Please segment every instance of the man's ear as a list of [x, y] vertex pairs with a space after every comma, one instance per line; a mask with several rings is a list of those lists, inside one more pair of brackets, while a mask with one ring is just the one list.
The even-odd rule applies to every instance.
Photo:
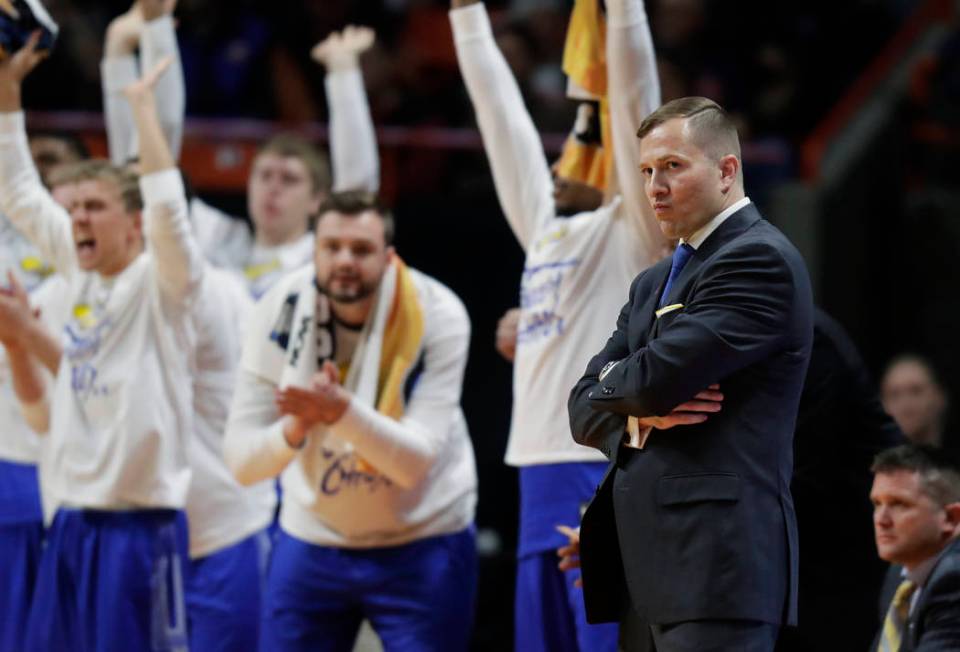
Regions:
[[737, 156], [729, 154], [722, 157], [719, 162], [719, 166], [721, 178], [721, 193], [726, 194], [738, 181], [741, 164]]
[[944, 525], [944, 529], [951, 537], [960, 534], [960, 502], [948, 503], [944, 508], [944, 511], [946, 516]]

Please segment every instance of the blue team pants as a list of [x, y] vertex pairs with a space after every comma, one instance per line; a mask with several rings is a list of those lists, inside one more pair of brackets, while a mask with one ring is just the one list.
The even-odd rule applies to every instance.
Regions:
[[182, 512], [163, 509], [112, 512], [108, 511], [59, 509], [51, 526], [40, 566], [24, 650], [40, 652], [112, 652], [185, 650], [187, 645], [186, 609], [184, 600], [185, 572], [188, 563], [186, 521]]
[[526, 652], [613, 652], [617, 650], [619, 628], [617, 623], [590, 625], [586, 620], [582, 589], [574, 586], [574, 581], [580, 577], [579, 569], [562, 573], [558, 568], [559, 558], [554, 550], [549, 552], [528, 554], [518, 560], [516, 593], [515, 598], [515, 650]]
[[26, 634], [29, 611], [33, 596], [37, 571], [41, 556], [43, 533], [42, 520], [37, 522], [8, 524], [0, 525], [0, 652], [17, 652], [23, 649]]
[[262, 603], [261, 599], [270, 544], [268, 531], [261, 531], [229, 547], [191, 561], [188, 575], [186, 598], [189, 627], [190, 650], [202, 652], [256, 652], [258, 648]]
[[470, 528], [455, 534], [433, 537], [394, 547], [359, 549], [323, 547], [301, 541], [280, 530], [269, 565], [260, 650], [274, 652], [313, 651], [350, 651], [362, 620], [368, 619], [380, 638], [386, 652], [454, 652], [467, 649], [471, 632], [477, 576], [477, 563], [474, 531]]

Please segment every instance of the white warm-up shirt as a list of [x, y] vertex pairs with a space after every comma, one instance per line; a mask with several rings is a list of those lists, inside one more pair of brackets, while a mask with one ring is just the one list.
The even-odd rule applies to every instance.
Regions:
[[[37, 436], [24, 421], [19, 402], [14, 392], [11, 372], [4, 348], [0, 347], [0, 425], [0, 460], [26, 464], [37, 464], [40, 443]], [[7, 271], [12, 271], [26, 290], [31, 294], [48, 277], [52, 270], [43, 260], [36, 248], [19, 233], [6, 217], [0, 214], [0, 285], [7, 286]]]
[[663, 248], [663, 238], [645, 199], [638, 166], [639, 143], [635, 135], [642, 119], [661, 103], [654, 52], [644, 9], [641, 0], [607, 0], [607, 55], [609, 99], [617, 184], [621, 192], [598, 210], [565, 218], [557, 216], [552, 196], [553, 182], [541, 141], [504, 57], [497, 48], [483, 3], [450, 11], [460, 68], [475, 109], [502, 209], [526, 256], [520, 299], [521, 314], [514, 368], [514, 397], [511, 429], [505, 462], [519, 466], [550, 463], [604, 460], [600, 452], [575, 444], [570, 433], [566, 406], [569, 393], [594, 353], [600, 349], [615, 327], [615, 321], [634, 277], [654, 262]]
[[34, 243], [67, 284], [58, 304], [42, 306], [51, 319], [65, 320], [62, 338], [64, 352], [52, 392], [50, 424], [44, 448], [45, 486], [55, 504], [106, 509], [183, 508], [190, 480], [188, 444], [193, 428], [189, 357], [194, 347], [190, 311], [201, 285], [205, 264], [191, 234], [180, 174], [172, 169], [142, 177], [140, 190], [149, 209], [144, 212], [147, 249], [116, 277], [107, 278], [79, 269], [69, 215], [55, 202], [42, 185], [31, 160], [21, 112], [0, 115], [0, 210]]
[[193, 472], [186, 508], [189, 524], [191, 558], [200, 558], [226, 548], [265, 528], [272, 522], [276, 505], [276, 492], [272, 482], [264, 482], [248, 487], [241, 486], [232, 475], [224, 462], [222, 448], [242, 344], [242, 333], [253, 305], [245, 286], [231, 273], [208, 265], [192, 314], [196, 343], [192, 364], [193, 384], [194, 436], [191, 441], [190, 461]]
[[[473, 522], [477, 491], [475, 463], [460, 399], [469, 343], [470, 323], [465, 309], [454, 293], [437, 281], [411, 269], [423, 312], [424, 330], [419, 357], [402, 419], [395, 421], [354, 397], [342, 418], [323, 432], [312, 431], [302, 449], [292, 449], [283, 437], [282, 422], [274, 404], [274, 390], [283, 385], [282, 368], [272, 377], [263, 377], [252, 357], [270, 338], [274, 318], [257, 319], [246, 336], [240, 374], [225, 442], [225, 456], [240, 481], [248, 484], [280, 475], [283, 489], [280, 524], [293, 537], [318, 545], [353, 548], [389, 546], [462, 530]], [[281, 280], [255, 308], [267, 315], [281, 315], [281, 307], [290, 295], [309, 292], [314, 274], [312, 265]], [[370, 472], [357, 467], [357, 454], [376, 469]], [[309, 341], [302, 355], [310, 356]]]
[[[242, 275], [253, 297], [258, 299], [277, 281], [291, 271], [312, 262], [313, 236], [309, 233], [292, 242], [276, 246], [257, 244], [248, 224], [194, 198], [191, 202], [191, 213], [197, 239], [207, 259], [215, 265], [233, 270]], [[334, 191], [361, 189], [376, 192], [379, 187], [379, 162], [374, 129], [360, 69], [355, 66], [328, 72], [324, 80], [329, 107], [330, 148]], [[167, 16], [148, 22], [141, 36], [139, 71], [148, 71], [165, 56], [172, 56], [175, 61], [160, 79], [155, 93], [160, 120], [173, 152], [179, 152], [183, 130], [185, 95], [183, 76], [173, 21]], [[139, 77], [137, 58], [131, 56], [105, 58], [101, 63], [102, 83], [106, 121], [112, 162], [122, 165], [137, 155], [134, 118], [121, 91]]]

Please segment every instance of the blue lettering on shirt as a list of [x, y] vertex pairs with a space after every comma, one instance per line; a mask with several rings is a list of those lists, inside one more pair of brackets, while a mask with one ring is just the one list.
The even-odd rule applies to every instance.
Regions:
[[562, 283], [569, 272], [579, 266], [580, 259], [571, 259], [528, 267], [524, 270], [522, 278], [520, 303], [522, 311], [517, 337], [518, 345], [562, 335], [564, 331], [565, 319], [558, 311]]

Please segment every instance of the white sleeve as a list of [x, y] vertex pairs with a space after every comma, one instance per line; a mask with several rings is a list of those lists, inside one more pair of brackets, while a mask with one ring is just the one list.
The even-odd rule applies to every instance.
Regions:
[[463, 378], [469, 348], [470, 324], [466, 311], [458, 300], [429, 315], [425, 315], [428, 332], [425, 336], [423, 370], [415, 385], [402, 418], [397, 421], [354, 399], [340, 420], [329, 428], [332, 433], [354, 445], [358, 454], [382, 474], [402, 488], [413, 488], [428, 475], [435, 461], [448, 443], [450, 432], [459, 412]]
[[175, 161], [179, 159], [182, 141], [186, 101], [184, 77], [173, 18], [167, 15], [145, 23], [140, 42], [141, 74], [149, 71], [162, 59], [167, 56], [174, 57], [171, 65], [160, 78], [155, 89], [158, 117], [168, 144]]
[[240, 368], [223, 444], [224, 459], [238, 482], [248, 486], [279, 475], [295, 457], [298, 451], [288, 445], [283, 435], [282, 421], [274, 403], [276, 385], [245, 369]]
[[639, 171], [639, 141], [636, 134], [642, 120], [660, 106], [660, 86], [653, 43], [643, 0], [607, 0], [607, 42], [608, 96], [617, 180], [628, 217], [641, 247], [653, 257], [662, 249], [663, 237], [646, 197]]
[[450, 11], [459, 66], [475, 111], [478, 124], [490, 163], [500, 204], [511, 227], [523, 248], [527, 250], [538, 231], [555, 216], [552, 178], [540, 137], [524, 104], [520, 90], [502, 54], [496, 46], [484, 4], [479, 3]]
[[51, 196], [42, 183], [31, 156], [25, 129], [25, 119], [22, 111], [10, 113], [0, 113], [0, 209], [10, 221], [40, 252], [43, 258], [55, 267], [58, 273], [69, 276], [78, 268], [70, 216]]
[[331, 71], [326, 74], [325, 83], [330, 119], [329, 129], [334, 191], [363, 190], [376, 193], [379, 188], [379, 160], [374, 128], [359, 66]]
[[137, 155], [137, 137], [132, 110], [122, 90], [139, 79], [136, 58], [131, 55], [105, 58], [101, 62], [101, 82], [103, 97], [104, 116], [108, 142], [110, 160], [115, 165], [122, 166]]
[[164, 298], [176, 305], [183, 306], [199, 291], [206, 263], [192, 234], [183, 184], [179, 170], [174, 167], [140, 177], [140, 186], [143, 197], [147, 245], [151, 250], [161, 292]]

